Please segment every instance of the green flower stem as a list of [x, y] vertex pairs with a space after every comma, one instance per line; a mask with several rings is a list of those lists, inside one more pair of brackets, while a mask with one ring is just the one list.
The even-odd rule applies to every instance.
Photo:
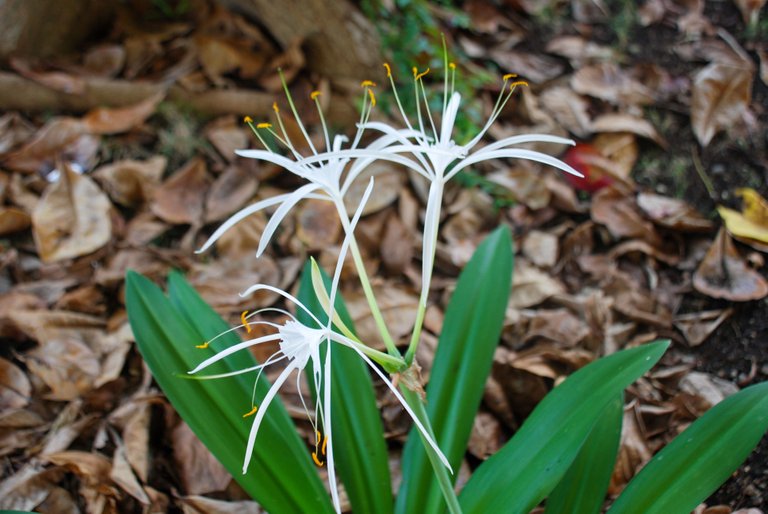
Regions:
[[[387, 328], [380, 310], [377, 303], [358, 247], [354, 235], [350, 236], [350, 251], [352, 255], [364, 293], [375, 322], [389, 354], [394, 357], [401, 359], [402, 357], [395, 344]], [[336, 205], [345, 232], [350, 233], [351, 229], [343, 203], [339, 200]]]
[[419, 342], [426, 310], [426, 303], [421, 301], [420, 300], [414, 327], [408, 348], [405, 357], [405, 362], [408, 367], [412, 364], [415, 354]]
[[[424, 436], [419, 432], [423, 445], [431, 464], [444, 498], [448, 507], [448, 511], [452, 514], [463, 514], [460, 506], [448, 471], [430, 445], [424, 440]], [[437, 442], [423, 402], [417, 393], [411, 390], [401, 383], [400, 390], [405, 400], [412, 409], [427, 431], [432, 439]]]

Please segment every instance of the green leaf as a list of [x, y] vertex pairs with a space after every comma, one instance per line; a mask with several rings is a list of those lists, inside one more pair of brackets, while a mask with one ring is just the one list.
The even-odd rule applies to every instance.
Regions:
[[551, 492], [570, 466], [593, 427], [596, 420], [608, 403], [656, 363], [668, 346], [668, 340], [649, 344], [615, 353], [597, 360], [577, 371], [550, 392], [525, 421], [513, 438], [498, 452], [477, 468], [459, 497], [464, 514], [496, 512], [526, 514]]
[[[438, 444], [454, 470], [458, 470], [461, 464], [499, 339], [510, 290], [513, 261], [512, 242], [508, 228], [500, 227], [483, 241], [461, 274], [447, 310], [427, 390], [427, 410]], [[403, 479], [397, 500], [397, 513], [436, 513], [445, 511], [446, 506], [418, 433], [412, 429], [403, 454]]]
[[[353, 349], [336, 344], [333, 348], [333, 359], [331, 364], [332, 382], [331, 398], [333, 411], [333, 428], [336, 466], [350, 500], [353, 511], [365, 514], [392, 514], [393, 504], [387, 449], [382, 424], [371, 377], [366, 365]], [[311, 263], [307, 262], [302, 273], [297, 297], [320, 321], [327, 322], [328, 316], [318, 300], [312, 284]], [[341, 296], [336, 295], [335, 310], [346, 327], [353, 329], [353, 324]], [[311, 327], [314, 323], [306, 313], [298, 309], [297, 318]], [[330, 291], [330, 279], [323, 273], [326, 290]]]
[[605, 498], [615, 464], [620, 443], [623, 412], [623, 397], [619, 396], [608, 403], [602, 413], [598, 415], [597, 421], [572, 464], [557, 486], [547, 498], [545, 514], [594, 514], [599, 513]]
[[[228, 327], [179, 275], [171, 275], [173, 302], [169, 300], [155, 284], [139, 274], [129, 271], [126, 278], [126, 302], [129, 320], [139, 349], [157, 382], [182, 418], [247, 492], [267, 510], [276, 514], [308, 512], [332, 513], [333, 509], [324, 487], [312, 464], [306, 447], [298, 435], [280, 400], [274, 399], [260, 428], [253, 457], [247, 474], [242, 474], [243, 457], [251, 423], [241, 415], [250, 409], [253, 386], [253, 374], [213, 380], [186, 380], [186, 373], [211, 353], [211, 349], [194, 348]], [[224, 360], [215, 372], [232, 371], [257, 364], [248, 351], [244, 351]], [[237, 335], [231, 333], [211, 344], [212, 348], [220, 349], [238, 342]], [[257, 402], [265, 395], [270, 385], [262, 378], [256, 392]]]
[[646, 514], [687, 514], [719, 487], [738, 467], [755, 447], [768, 429], [768, 381], [747, 388], [727, 398], [709, 410], [656, 455], [627, 486], [608, 512], [614, 514], [642, 512]]

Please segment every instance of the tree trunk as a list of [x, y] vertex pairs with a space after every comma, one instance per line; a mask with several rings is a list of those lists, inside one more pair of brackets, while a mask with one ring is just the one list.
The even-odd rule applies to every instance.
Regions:
[[378, 35], [374, 26], [347, 0], [283, 0], [277, 3], [272, 0], [217, 0], [221, 4], [258, 22], [285, 48], [299, 38], [307, 57], [307, 64], [310, 70], [331, 78], [363, 80], [381, 74], [381, 58]]

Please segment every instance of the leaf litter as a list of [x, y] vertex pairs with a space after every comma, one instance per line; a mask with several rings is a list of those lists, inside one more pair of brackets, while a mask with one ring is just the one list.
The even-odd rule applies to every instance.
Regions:
[[[274, 70], [281, 64], [296, 98], [316, 87], [335, 102], [350, 99], [349, 87], [309, 71], [300, 44], [280, 49], [256, 24], [204, 1], [210, 19], [165, 21], [148, 28], [128, 9], [117, 22], [123, 31], [85, 51], [80, 63], [12, 61], [12, 74], [72, 98], [104, 79], [127, 93], [101, 105], [63, 109], [50, 119], [30, 113], [50, 108], [48, 104], [0, 116], [0, 331], [8, 348], [0, 358], [0, 453], [6, 461], [0, 481], [0, 507], [48, 512], [260, 512], [200, 444], [157, 389], [135, 349], [125, 315], [122, 292], [124, 271], [132, 268], [160, 281], [172, 269], [180, 269], [223, 317], [235, 321], [243, 310], [275, 305], [279, 298], [268, 293], [244, 302], [236, 293], [255, 281], [294, 287], [303, 261], [312, 254], [324, 265], [336, 258], [341, 229], [323, 203], [308, 202], [288, 217], [262, 259], [252, 259], [267, 219], [260, 213], [240, 223], [204, 257], [191, 254], [217, 222], [249, 202], [289, 190], [297, 184], [276, 169], [235, 158], [233, 150], [257, 144], [238, 119], [244, 115], [266, 117], [280, 85]], [[660, 337], [671, 337], [675, 346], [656, 370], [628, 389], [620, 454], [608, 493], [614, 496], [656, 451], [705, 410], [739, 388], [768, 377], [768, 366], [752, 357], [748, 370], [720, 369], [707, 356], [731, 351], [738, 319], [750, 314], [751, 343], [767, 329], [759, 321], [768, 293], [763, 254], [768, 246], [765, 183], [748, 179], [765, 169], [764, 117], [765, 46], [737, 31], [741, 20], [761, 20], [760, 2], [728, 2], [717, 11], [695, 1], [686, 10], [671, 2], [648, 1], [637, 11], [636, 33], [679, 44], [673, 48], [634, 49], [609, 34], [613, 12], [591, 2], [574, 2], [572, 14], [551, 3], [556, 22], [537, 35], [545, 15], [533, 1], [503, 7], [485, 0], [465, 4], [469, 26], [457, 29], [440, 10], [434, 14], [474, 66], [491, 64], [519, 73], [532, 83], [489, 132], [495, 138], [531, 131], [573, 136], [579, 144], [561, 157], [585, 173], [586, 181], [568, 181], [530, 163], [501, 162], [481, 171], [492, 189], [449, 187], [423, 344], [417, 356], [427, 379], [445, 309], [458, 273], [485, 234], [500, 222], [512, 226], [516, 247], [514, 285], [502, 335], [462, 471], [464, 481], [473, 467], [499, 449], [552, 386], [598, 356]], [[394, 339], [406, 344], [420, 282], [418, 233], [424, 211], [425, 185], [390, 164], [370, 170], [378, 186], [359, 226], [360, 246]], [[735, 481], [696, 512], [758, 514], [768, 505], [764, 459], [737, 473]], [[187, 99], [208, 118], [183, 161], [162, 153], [159, 134], [168, 104]], [[376, 345], [377, 337], [353, 273], [345, 269], [343, 290], [360, 336]], [[383, 394], [380, 401], [394, 463], [409, 424]], [[305, 119], [317, 119], [310, 102], [297, 103]], [[480, 90], [474, 102], [489, 110], [491, 98]], [[673, 156], [691, 163], [682, 170], [672, 168]], [[288, 410], [301, 414], [295, 391]], [[299, 427], [311, 445], [312, 431]], [[583, 25], [574, 31], [569, 16]]]

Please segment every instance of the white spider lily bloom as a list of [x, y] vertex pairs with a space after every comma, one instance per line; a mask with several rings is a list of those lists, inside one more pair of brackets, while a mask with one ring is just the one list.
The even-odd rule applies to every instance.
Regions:
[[[514, 74], [505, 75], [501, 93], [486, 123], [474, 138], [464, 145], [456, 144], [452, 138], [454, 127], [461, 101], [461, 95], [453, 90], [455, 65], [446, 61], [446, 68], [442, 114], [440, 120], [439, 130], [430, 112], [423, 78], [430, 70], [419, 73], [414, 67], [414, 93], [416, 102], [417, 126], [412, 125], [400, 102], [389, 65], [384, 64], [401, 115], [407, 128], [399, 131], [389, 125], [379, 122], [364, 123], [363, 128], [377, 131], [397, 139], [397, 144], [390, 144], [377, 151], [364, 150], [344, 153], [356, 157], [368, 156], [398, 162], [427, 178], [431, 182], [425, 216], [422, 264], [422, 306], [426, 303], [432, 271], [444, 185], [461, 170], [479, 162], [503, 158], [525, 159], [548, 165], [579, 177], [583, 175], [561, 160], [540, 152], [514, 147], [520, 144], [538, 142], [574, 145], [573, 140], [544, 134], [531, 134], [508, 137], [478, 149], [475, 148], [498, 117], [517, 86], [528, 84], [514, 80]], [[405, 160], [391, 158], [393, 154], [402, 158], [406, 153], [413, 158]], [[431, 136], [421, 108], [422, 102], [425, 106], [426, 119], [431, 130]], [[449, 68], [451, 73], [450, 86], [448, 75]]]
[[[333, 330], [332, 324], [335, 314], [331, 312], [327, 323], [323, 323], [301, 302], [291, 294], [269, 285], [259, 284], [251, 287], [240, 295], [244, 297], [261, 290], [267, 290], [276, 293], [295, 305], [309, 316], [315, 326], [305, 325], [287, 310], [273, 308], [262, 309], [251, 314], [243, 313], [242, 324], [222, 333], [200, 347], [207, 348], [213, 341], [234, 330], [244, 328], [250, 333], [254, 324], [276, 328], [274, 333], [244, 341], [222, 350], [202, 362], [188, 373], [195, 374], [236, 352], [245, 350], [252, 346], [278, 341], [280, 348], [263, 363], [249, 368], [222, 374], [205, 376], [200, 378], [219, 378], [257, 371], [256, 383], [265, 368], [281, 361], [287, 361], [286, 366], [272, 385], [258, 407], [254, 406], [247, 415], [255, 414], [247, 442], [243, 466], [243, 474], [247, 471], [253, 452], [260, 426], [272, 401], [284, 384], [296, 370], [296, 387], [300, 391], [301, 372], [305, 370], [308, 364], [312, 364], [312, 378], [317, 395], [312, 411], [306, 404], [300, 394], [301, 401], [316, 435], [315, 450], [312, 454], [313, 461], [319, 466], [328, 465], [330, 488], [334, 506], [337, 512], [341, 511], [335, 475], [333, 450], [331, 395], [331, 365], [333, 342], [353, 349], [385, 383], [412, 418], [415, 424], [446, 467], [451, 468], [446, 458], [423, 425], [393, 384], [365, 353], [371, 351], [367, 346]], [[346, 233], [340, 252], [332, 282], [328, 305], [333, 305], [338, 287], [342, 265], [351, 240], [352, 234], [373, 188], [372, 178], [351, 221], [350, 231]], [[251, 318], [265, 311], [277, 311], [287, 316], [288, 320], [282, 324], [265, 321], [250, 321]], [[325, 358], [320, 357], [322, 343], [327, 343]]]
[[[318, 151], [299, 117], [290, 94], [284, 84], [287, 97], [292, 112], [311, 152], [310, 155], [303, 156], [289, 138], [276, 103], [273, 106], [280, 134], [273, 130], [270, 123], [254, 124], [250, 117], [244, 118], [266, 150], [236, 150], [238, 156], [272, 163], [309, 182], [293, 192], [280, 195], [257, 202], [244, 208], [227, 219], [207, 240], [197, 253], [205, 252], [227, 231], [241, 220], [258, 211], [278, 205], [266, 226], [257, 249], [257, 257], [263, 253], [281, 222], [299, 201], [310, 198], [333, 201], [342, 218], [347, 219], [343, 198], [354, 180], [375, 158], [367, 157], [355, 160], [341, 149], [348, 140], [345, 136], [337, 135], [331, 140], [318, 98], [320, 93], [316, 91], [310, 94], [319, 112], [326, 149], [325, 153]], [[347, 151], [357, 149], [372, 109], [377, 102], [373, 92], [374, 82], [364, 80], [361, 85], [364, 89], [360, 121], [353, 141]], [[402, 135], [385, 134], [366, 147], [371, 152], [376, 152], [397, 141]], [[267, 131], [287, 149], [289, 155], [285, 156], [273, 151], [261, 135], [261, 131]], [[416, 137], [416, 131], [406, 131], [405, 137]], [[407, 159], [395, 158], [396, 163]]]

